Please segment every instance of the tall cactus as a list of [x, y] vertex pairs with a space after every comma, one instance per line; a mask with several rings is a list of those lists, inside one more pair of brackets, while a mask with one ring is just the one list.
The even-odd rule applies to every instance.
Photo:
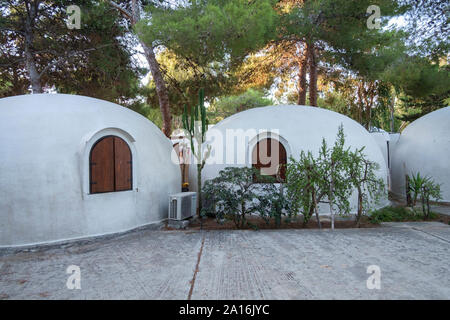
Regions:
[[[199, 103], [193, 108], [191, 108], [191, 115], [188, 114], [187, 106], [185, 104], [182, 119], [184, 129], [186, 130], [190, 141], [192, 153], [195, 158], [197, 166], [197, 176], [198, 198], [198, 214], [200, 214], [202, 206], [201, 177], [201, 172], [205, 164], [206, 160], [209, 156], [211, 151], [211, 146], [208, 145], [206, 151], [203, 150], [204, 146], [203, 145], [206, 139], [206, 133], [209, 123], [206, 114], [206, 109], [204, 103], [204, 91], [202, 87], [199, 92]], [[195, 148], [195, 142], [197, 142], [197, 148]]]

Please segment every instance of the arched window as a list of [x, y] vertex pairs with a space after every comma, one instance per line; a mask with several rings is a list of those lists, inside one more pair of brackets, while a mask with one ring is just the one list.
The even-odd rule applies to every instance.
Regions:
[[252, 166], [257, 169], [258, 169], [261, 175], [267, 175], [272, 177], [277, 178], [278, 169], [279, 171], [281, 180], [284, 181], [286, 176], [286, 172], [287, 156], [286, 150], [282, 143], [275, 139], [267, 138], [259, 141], [257, 143], [253, 149], [252, 154]]
[[127, 143], [122, 139], [116, 136], [107, 136], [98, 140], [93, 146], [90, 152], [90, 193], [99, 193], [130, 190], [132, 189], [132, 158], [131, 151]]

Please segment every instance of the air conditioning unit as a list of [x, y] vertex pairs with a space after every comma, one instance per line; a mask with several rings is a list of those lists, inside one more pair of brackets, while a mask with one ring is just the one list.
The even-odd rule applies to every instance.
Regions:
[[169, 196], [169, 220], [183, 220], [191, 217], [195, 215], [197, 206], [196, 201], [196, 196], [197, 198], [196, 192], [183, 192], [175, 194]]

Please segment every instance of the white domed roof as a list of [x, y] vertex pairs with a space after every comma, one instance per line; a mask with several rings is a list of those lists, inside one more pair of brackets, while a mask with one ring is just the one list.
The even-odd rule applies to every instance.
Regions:
[[339, 127], [342, 123], [348, 144], [354, 146], [366, 146], [371, 150], [366, 150], [367, 152], [372, 151], [374, 157], [381, 156], [369, 132], [357, 122], [346, 116], [326, 109], [316, 107], [293, 105], [277, 105], [250, 109], [231, 116], [223, 120], [213, 127], [214, 130], [239, 129], [250, 129], [265, 130], [269, 131], [278, 130], [280, 135], [285, 138], [294, 149], [300, 149], [307, 148], [314, 152], [318, 150], [323, 137], [331, 144], [334, 142]]
[[[302, 150], [318, 153], [323, 138], [325, 138], [329, 146], [333, 146], [340, 125], [343, 125], [346, 138], [346, 145], [355, 148], [365, 147], [364, 153], [373, 161], [377, 162], [380, 166], [379, 174], [386, 182], [387, 176], [387, 169], [385, 161], [379, 147], [369, 132], [355, 121], [344, 115], [328, 110], [316, 107], [292, 105], [278, 105], [250, 109], [233, 115], [221, 121], [207, 132], [207, 139], [212, 143], [212, 155], [202, 172], [203, 180], [210, 179], [218, 175], [219, 171], [228, 166], [251, 166], [251, 151], [256, 141], [269, 135], [279, 140], [286, 149], [288, 158], [292, 156], [298, 158]], [[240, 131], [245, 133], [245, 143], [236, 144], [234, 136]], [[235, 162], [230, 164], [227, 159], [233, 158]], [[238, 159], [245, 159], [245, 163], [241, 163]], [[224, 143], [219, 143], [223, 136]], [[194, 173], [190, 176], [195, 177], [195, 169]], [[219, 159], [223, 159], [222, 164]]]
[[[179, 167], [170, 160], [172, 144], [155, 125], [144, 117], [124, 107], [108, 102], [88, 97], [60, 94], [35, 94], [0, 99], [0, 194], [0, 210], [2, 217], [0, 228], [0, 246], [8, 246], [49, 242], [118, 232], [166, 219], [169, 193], [179, 192], [181, 186]], [[119, 137], [128, 144], [132, 157], [132, 190], [94, 194], [89, 192], [89, 156], [91, 148], [100, 138], [111, 135]]]
[[405, 196], [405, 174], [411, 175], [419, 172], [423, 175], [430, 176], [437, 182], [442, 184], [441, 189], [443, 197], [443, 201], [450, 202], [450, 169], [449, 165], [450, 153], [450, 107], [446, 107], [430, 113], [418, 119], [407, 126], [401, 134], [393, 153], [392, 177], [393, 179], [393, 192], [403, 197]]

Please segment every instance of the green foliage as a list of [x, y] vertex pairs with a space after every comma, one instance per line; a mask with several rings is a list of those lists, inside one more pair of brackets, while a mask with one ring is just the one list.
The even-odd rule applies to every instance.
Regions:
[[376, 172], [379, 168], [379, 164], [376, 163], [369, 160], [363, 152], [364, 148], [361, 148], [349, 153], [347, 172], [348, 176], [348, 183], [352, 185], [357, 190], [358, 202], [358, 206], [356, 218], [357, 226], [359, 226], [362, 216], [368, 213], [373, 205], [379, 203], [380, 198], [386, 193], [385, 186], [383, 179], [376, 176]]
[[405, 56], [400, 59], [388, 67], [380, 76], [384, 81], [393, 85], [398, 93], [399, 100], [396, 106], [396, 117], [400, 120], [407, 122], [412, 121], [428, 113], [448, 105], [446, 101], [450, 95], [450, 84], [449, 65], [444, 61], [441, 63], [436, 63], [427, 58], [416, 56]]
[[[275, 186], [268, 182], [273, 182], [273, 178], [266, 176], [262, 176], [257, 169], [245, 167], [240, 168], [234, 167], [227, 167], [219, 172], [219, 175], [214, 179], [206, 181], [202, 191], [204, 195], [205, 205], [202, 210], [202, 215], [214, 215], [219, 223], [221, 223], [226, 220], [233, 221], [237, 228], [242, 228], [248, 225], [247, 217], [252, 214], [260, 211], [261, 204], [258, 200], [263, 195], [273, 194]], [[275, 202], [266, 199], [265, 205], [268, 201], [275, 206]], [[263, 181], [269, 183], [257, 183], [256, 180]], [[268, 213], [269, 208], [264, 213]]]
[[304, 224], [308, 222], [314, 211], [320, 228], [320, 222], [318, 212], [318, 204], [321, 202], [328, 202], [334, 223], [334, 214], [335, 210], [341, 214], [345, 214], [350, 211], [348, 197], [349, 199], [352, 190], [348, 180], [347, 173], [349, 158], [349, 151], [344, 149], [345, 139], [342, 124], [339, 128], [335, 143], [332, 148], [329, 148], [325, 139], [323, 139], [318, 156], [315, 158], [310, 150], [306, 154], [303, 150], [298, 161], [291, 157], [290, 162], [287, 167], [287, 188], [289, 196], [293, 202], [293, 209], [300, 211], [304, 218]]
[[[235, 71], [250, 52], [260, 49], [273, 37], [276, 31], [277, 16], [272, 7], [273, 0], [248, 1], [244, 0], [194, 0], [184, 4], [172, 4], [168, 6], [161, 6], [157, 4], [151, 4], [146, 7], [149, 19], [143, 19], [136, 24], [135, 28], [141, 39], [149, 45], [162, 49], [158, 57], [164, 78], [168, 88], [174, 114], [181, 114], [183, 104], [193, 105], [191, 92], [204, 88], [206, 100], [211, 103], [216, 96], [221, 96], [236, 92], [235, 84], [240, 80]], [[150, 104], [155, 105], [157, 98], [154, 83], [150, 82]]]
[[[190, 114], [188, 112], [187, 106], [185, 105], [183, 114], [182, 119], [183, 127], [187, 132], [191, 142], [191, 149], [193, 153], [197, 158], [200, 163], [204, 160], [203, 155], [201, 151], [201, 146], [205, 140], [205, 136], [209, 122], [206, 116], [206, 110], [204, 102], [204, 90], [200, 88], [199, 95], [199, 104], [192, 108]], [[198, 147], [199, 151], [197, 153], [194, 142], [196, 141], [198, 143]]]
[[399, 101], [398, 105], [396, 109], [396, 118], [406, 123], [402, 127], [404, 128], [407, 124], [429, 113], [444, 107], [450, 106], [450, 92], [439, 95], [431, 94], [425, 97], [421, 98], [405, 95], [403, 94], [399, 96]]
[[31, 48], [42, 85], [47, 90], [55, 88], [57, 92], [85, 95], [115, 102], [131, 107], [139, 93], [139, 79], [146, 71], [134, 65], [129, 50], [132, 45], [126, 36], [126, 28], [122, 25], [119, 13], [103, 1], [79, 0], [75, 3], [81, 8], [81, 29], [67, 29], [66, 22], [67, 14], [66, 9], [71, 1], [47, 0], [40, 1], [32, 0], [22, 1], [14, 0], [0, 1], [0, 10], [2, 14], [0, 18], [0, 49], [1, 53], [0, 58], [0, 96], [23, 94], [28, 93], [30, 82], [25, 61], [25, 50], [24, 21], [28, 14], [26, 5], [38, 5], [38, 16], [33, 22], [33, 42]]
[[255, 50], [265, 45], [266, 41], [274, 35], [277, 15], [273, 9], [271, 0], [248, 1], [244, 0], [195, 0], [190, 2], [188, 6], [174, 6], [160, 7], [151, 5], [146, 8], [151, 16], [151, 21], [143, 20], [136, 26], [145, 42], [155, 45], [162, 45], [181, 57], [185, 57], [199, 66], [205, 66], [213, 62], [222, 61], [232, 64], [243, 59], [249, 51]]
[[[388, 206], [383, 208], [376, 210], [370, 213], [369, 218], [369, 222], [376, 224], [383, 222], [391, 222], [412, 221], [419, 221], [424, 219], [424, 216], [412, 210], [408, 210], [407, 208], [401, 207], [396, 207]], [[429, 216], [431, 218], [437, 217], [437, 215], [431, 212]]]
[[[300, 212], [303, 216], [305, 226], [306, 225], [317, 208], [318, 203], [324, 195], [325, 193], [321, 192], [320, 187], [321, 172], [320, 171], [317, 159], [313, 156], [311, 151], [305, 152], [302, 150], [300, 154], [300, 158], [297, 160], [291, 157], [287, 165], [286, 174], [286, 185], [289, 199], [292, 199], [292, 208], [294, 212]], [[318, 222], [320, 227], [320, 221], [317, 213]]]
[[272, 220], [274, 220], [275, 224], [278, 228], [281, 224], [283, 216], [285, 217], [285, 221], [289, 221], [296, 216], [296, 212], [292, 210], [292, 199], [288, 195], [282, 183], [279, 188], [272, 186], [268, 186], [266, 192], [257, 196], [259, 203], [257, 210], [261, 218], [265, 220], [267, 224]]
[[332, 219], [334, 219], [334, 209], [337, 209], [341, 213], [348, 213], [350, 210], [350, 205], [348, 199], [351, 194], [351, 185], [347, 182], [348, 169], [351, 163], [350, 152], [344, 148], [345, 142], [345, 136], [342, 123], [339, 127], [335, 142], [332, 148], [328, 148], [326, 141], [323, 138], [318, 158], [318, 162], [321, 170], [320, 189], [327, 195], [327, 199], [329, 203]]
[[304, 223], [308, 222], [315, 211], [317, 219], [320, 228], [320, 222], [318, 212], [318, 204], [323, 201], [329, 204], [332, 219], [334, 223], [334, 212], [341, 214], [348, 214], [350, 210], [349, 198], [355, 187], [358, 193], [358, 203], [357, 224], [359, 225], [361, 216], [368, 211], [373, 203], [377, 203], [384, 192], [384, 183], [382, 179], [376, 177], [377, 164], [369, 161], [363, 152], [364, 148], [353, 150], [345, 148], [345, 137], [342, 124], [339, 128], [336, 140], [332, 148], [328, 148], [324, 138], [318, 156], [314, 157], [311, 151], [306, 152], [302, 151], [299, 160], [291, 158], [287, 166], [287, 188], [289, 197], [292, 201], [292, 207], [295, 212], [299, 211], [304, 217]]
[[405, 5], [408, 9], [404, 16], [406, 24], [404, 28], [409, 35], [408, 44], [413, 47], [413, 51], [423, 56], [428, 56], [434, 59], [447, 55], [450, 47], [448, 24], [449, 26], [449, 4], [447, 0], [399, 0], [400, 4]]
[[425, 97], [431, 94], [441, 94], [448, 93], [450, 82], [450, 77], [448, 67], [447, 65], [440, 66], [438, 63], [435, 63], [426, 58], [414, 56], [404, 56], [404, 57], [386, 68], [382, 76], [386, 80], [402, 90], [406, 95], [419, 98]]
[[209, 122], [206, 115], [206, 110], [204, 102], [204, 93], [203, 89], [200, 89], [199, 94], [199, 104], [192, 108], [189, 116], [189, 114], [186, 106], [185, 106], [182, 118], [183, 127], [187, 133], [191, 146], [191, 151], [195, 158], [197, 166], [198, 203], [198, 212], [201, 213], [202, 203], [201, 172], [211, 151], [211, 147], [209, 144], [205, 151], [204, 148], [205, 137]]
[[212, 122], [215, 123], [220, 121], [227, 117], [239, 112], [258, 107], [273, 105], [274, 103], [272, 100], [264, 97], [264, 93], [260, 91], [252, 89], [248, 89], [247, 91], [241, 94], [237, 95], [227, 96], [223, 96], [218, 99], [211, 104], [208, 108], [208, 114], [213, 118]]
[[135, 111], [140, 113], [155, 124], [158, 128], [162, 128], [163, 124], [162, 116], [160, 110], [155, 108], [152, 108], [148, 106], [144, 107], [143, 107], [136, 110]]
[[431, 177], [425, 176], [421, 176], [420, 172], [418, 172], [414, 175], [409, 176], [409, 180], [410, 182], [409, 186], [409, 190], [412, 194], [412, 205], [413, 211], [418, 198], [420, 198], [422, 206], [422, 212], [425, 218], [430, 218], [430, 208], [429, 201], [433, 199], [436, 201], [442, 200], [442, 196], [440, 188], [440, 184], [436, 183]]
[[[221, 96], [234, 90], [234, 86], [237, 80], [235, 74], [222, 63], [212, 63], [205, 66], [196, 65], [195, 63], [184, 58], [167, 49], [160, 51], [157, 56], [158, 62], [162, 71], [167, 88], [171, 105], [171, 111], [173, 115], [182, 115], [185, 103], [189, 106], [197, 104], [197, 98], [196, 93], [203, 87], [205, 94], [205, 101], [213, 101], [214, 97]], [[147, 86], [149, 91], [146, 94], [148, 98], [148, 103], [152, 105], [158, 105], [158, 98], [154, 81], [151, 79]]]
[[305, 58], [305, 44], [314, 44], [316, 49], [316, 64], [318, 68], [319, 77], [326, 78], [335, 72], [340, 73], [343, 69], [359, 76], [367, 77], [370, 81], [377, 79], [377, 75], [381, 72], [401, 54], [405, 51], [405, 47], [402, 43], [404, 36], [402, 32], [389, 31], [384, 28], [370, 30], [366, 27], [369, 16], [366, 12], [369, 5], [378, 5], [382, 13], [381, 27], [385, 26], [390, 18], [403, 12], [395, 0], [349, 0], [345, 1], [327, 0], [310, 0], [306, 1], [284, 0], [277, 3], [277, 11], [280, 17], [280, 21], [277, 40], [268, 43], [265, 49], [247, 59], [246, 64], [240, 71], [243, 77], [243, 81], [246, 86], [255, 85], [262, 88], [268, 88], [272, 86], [278, 89], [275, 93], [280, 100], [286, 96], [291, 96], [296, 101], [298, 97], [298, 92], [292, 93], [300, 88], [299, 80], [301, 65]]

